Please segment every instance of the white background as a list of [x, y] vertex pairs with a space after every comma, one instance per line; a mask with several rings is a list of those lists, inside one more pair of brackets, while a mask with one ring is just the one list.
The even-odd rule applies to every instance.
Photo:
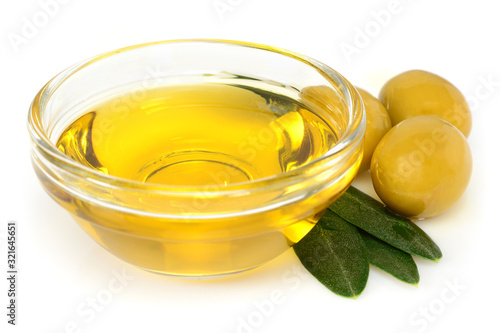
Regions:
[[[77, 332], [303, 332], [455, 332], [497, 330], [498, 326], [498, 281], [499, 225], [496, 200], [499, 132], [500, 58], [498, 11], [491, 0], [462, 1], [400, 0], [395, 12], [380, 25], [373, 14], [392, 8], [390, 0], [339, 1], [245, 0], [104, 1], [90, 0], [71, 0], [52, 9], [52, 16], [45, 23], [42, 5], [36, 0], [2, 1], [0, 8], [0, 74], [1, 196], [0, 200], [1, 242], [0, 257], [2, 272], [6, 272], [6, 224], [8, 220], [17, 220], [19, 236], [18, 326], [14, 327], [6, 324], [7, 285], [4, 273], [0, 273], [0, 325], [2, 332], [73, 332], [72, 322], [79, 326]], [[345, 299], [332, 294], [305, 271], [291, 251], [260, 268], [233, 278], [205, 281], [176, 280], [144, 272], [116, 259], [97, 246], [40, 187], [31, 168], [26, 120], [29, 104], [41, 86], [63, 69], [85, 58], [120, 47], [156, 40], [202, 37], [232, 39], [262, 43], [297, 51], [322, 61], [342, 73], [352, 82], [376, 95], [384, 81], [401, 71], [417, 68], [433, 71], [453, 82], [470, 101], [474, 123], [469, 141], [474, 157], [474, 171], [468, 191], [453, 209], [439, 217], [419, 223], [441, 247], [444, 257], [438, 264], [417, 259], [421, 277], [418, 288], [403, 283], [372, 267], [366, 291], [356, 300]], [[128, 275], [127, 284], [96, 312], [86, 305], [93, 298], [108, 295], [109, 284], [115, 273]], [[272, 293], [282, 295], [279, 303], [260, 311], [257, 304], [268, 304]], [[33, 21], [41, 27], [23, 38], [23, 26]], [[340, 49], [348, 43], [358, 49], [348, 58]], [[359, 31], [367, 29], [370, 34], [368, 40], [360, 40]], [[17, 46], [9, 41], [15, 36], [26, 39]], [[223, 13], [214, 9], [216, 3], [227, 4]], [[362, 187], [370, 192], [366, 175]], [[242, 321], [254, 325], [243, 328]]]

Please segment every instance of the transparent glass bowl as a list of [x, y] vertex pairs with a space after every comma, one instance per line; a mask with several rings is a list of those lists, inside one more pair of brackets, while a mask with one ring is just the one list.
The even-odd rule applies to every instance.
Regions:
[[[143, 44], [112, 51], [81, 62], [60, 73], [44, 86], [34, 99], [29, 112], [29, 131], [32, 141], [32, 160], [34, 169], [44, 189], [64, 208], [93, 239], [116, 256], [134, 265], [150, 271], [182, 277], [214, 277], [237, 273], [259, 266], [281, 254], [307, 234], [326, 208], [349, 186], [357, 171], [361, 157], [365, 123], [361, 99], [351, 84], [338, 73], [319, 62], [299, 54], [268, 46], [232, 41], [210, 40], [180, 40]], [[120, 93], [132, 91], [139, 94], [145, 89], [175, 82], [207, 80], [214, 76], [266, 81], [274, 91], [300, 101], [338, 133], [338, 142], [324, 155], [296, 169], [257, 180], [223, 186], [185, 186], [144, 183], [103, 174], [76, 162], [57, 149], [55, 144], [64, 129], [94, 104]]]

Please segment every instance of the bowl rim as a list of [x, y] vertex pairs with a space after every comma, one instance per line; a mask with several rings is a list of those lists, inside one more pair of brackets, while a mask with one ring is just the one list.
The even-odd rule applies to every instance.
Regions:
[[[180, 39], [159, 41], [137, 44], [102, 53], [79, 62], [62, 71], [45, 84], [37, 94], [31, 104], [28, 116], [28, 131], [35, 146], [40, 149], [58, 164], [62, 168], [89, 180], [108, 187], [123, 188], [131, 188], [135, 190], [152, 192], [174, 192], [178, 195], [184, 192], [188, 195], [193, 195], [193, 192], [213, 196], [258, 188], [265, 188], [269, 186], [280, 186], [283, 181], [288, 182], [304, 174], [307, 170], [312, 169], [330, 159], [356, 147], [362, 141], [366, 122], [364, 108], [361, 97], [353, 85], [339, 73], [323, 63], [302, 54], [282, 48], [256, 43], [232, 40], [196, 38], [194, 39]], [[160, 44], [172, 44], [175, 43], [213, 43], [252, 48], [275, 53], [298, 60], [315, 69], [333, 86], [342, 86], [348, 94], [345, 98], [349, 113], [349, 119], [346, 130], [333, 147], [317, 158], [295, 169], [277, 174], [253, 180], [220, 186], [208, 185], [172, 185], [156, 183], [148, 183], [106, 174], [90, 168], [72, 159], [59, 150], [51, 141], [43, 128], [40, 115], [46, 102], [59, 87], [74, 74], [95, 62], [122, 52]]]

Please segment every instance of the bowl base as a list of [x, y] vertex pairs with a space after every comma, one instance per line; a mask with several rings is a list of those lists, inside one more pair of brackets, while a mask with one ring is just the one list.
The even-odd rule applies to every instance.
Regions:
[[208, 280], [217, 279], [235, 276], [253, 269], [258, 267], [260, 266], [255, 266], [257, 267], [253, 267], [237, 271], [219, 274], [207, 275], [184, 275], [174, 274], [158, 271], [137, 267], [145, 271], [156, 274], [165, 276], [171, 278], [186, 280]]

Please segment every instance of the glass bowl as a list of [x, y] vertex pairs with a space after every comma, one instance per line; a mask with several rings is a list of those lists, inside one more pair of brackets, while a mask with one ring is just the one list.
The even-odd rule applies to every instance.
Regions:
[[[320, 62], [296, 53], [273, 47], [243, 42], [204, 39], [154, 42], [124, 48], [90, 58], [63, 71], [46, 84], [35, 97], [30, 109], [28, 127], [32, 142], [31, 155], [34, 169], [43, 187], [56, 202], [68, 211], [86, 233], [104, 248], [126, 262], [149, 271], [187, 278], [215, 277], [238, 273], [260, 266], [284, 252], [309, 232], [326, 208], [349, 186], [357, 171], [361, 157], [365, 124], [363, 104], [357, 92], [345, 78]], [[55, 146], [59, 137], [68, 126], [100, 102], [127, 92], [131, 99], [116, 106], [123, 118], [129, 116], [136, 100], [153, 88], [191, 82], [207, 82], [240, 86], [259, 84], [262, 89], [299, 104], [321, 120], [326, 128], [334, 134], [334, 141], [322, 155], [309, 161], [303, 165], [257, 179], [232, 183], [183, 184], [144, 182], [110, 175], [91, 168], [66, 155]], [[114, 124], [109, 124], [88, 133], [90, 140], [96, 140]], [[279, 105], [265, 105], [281, 113]]]

